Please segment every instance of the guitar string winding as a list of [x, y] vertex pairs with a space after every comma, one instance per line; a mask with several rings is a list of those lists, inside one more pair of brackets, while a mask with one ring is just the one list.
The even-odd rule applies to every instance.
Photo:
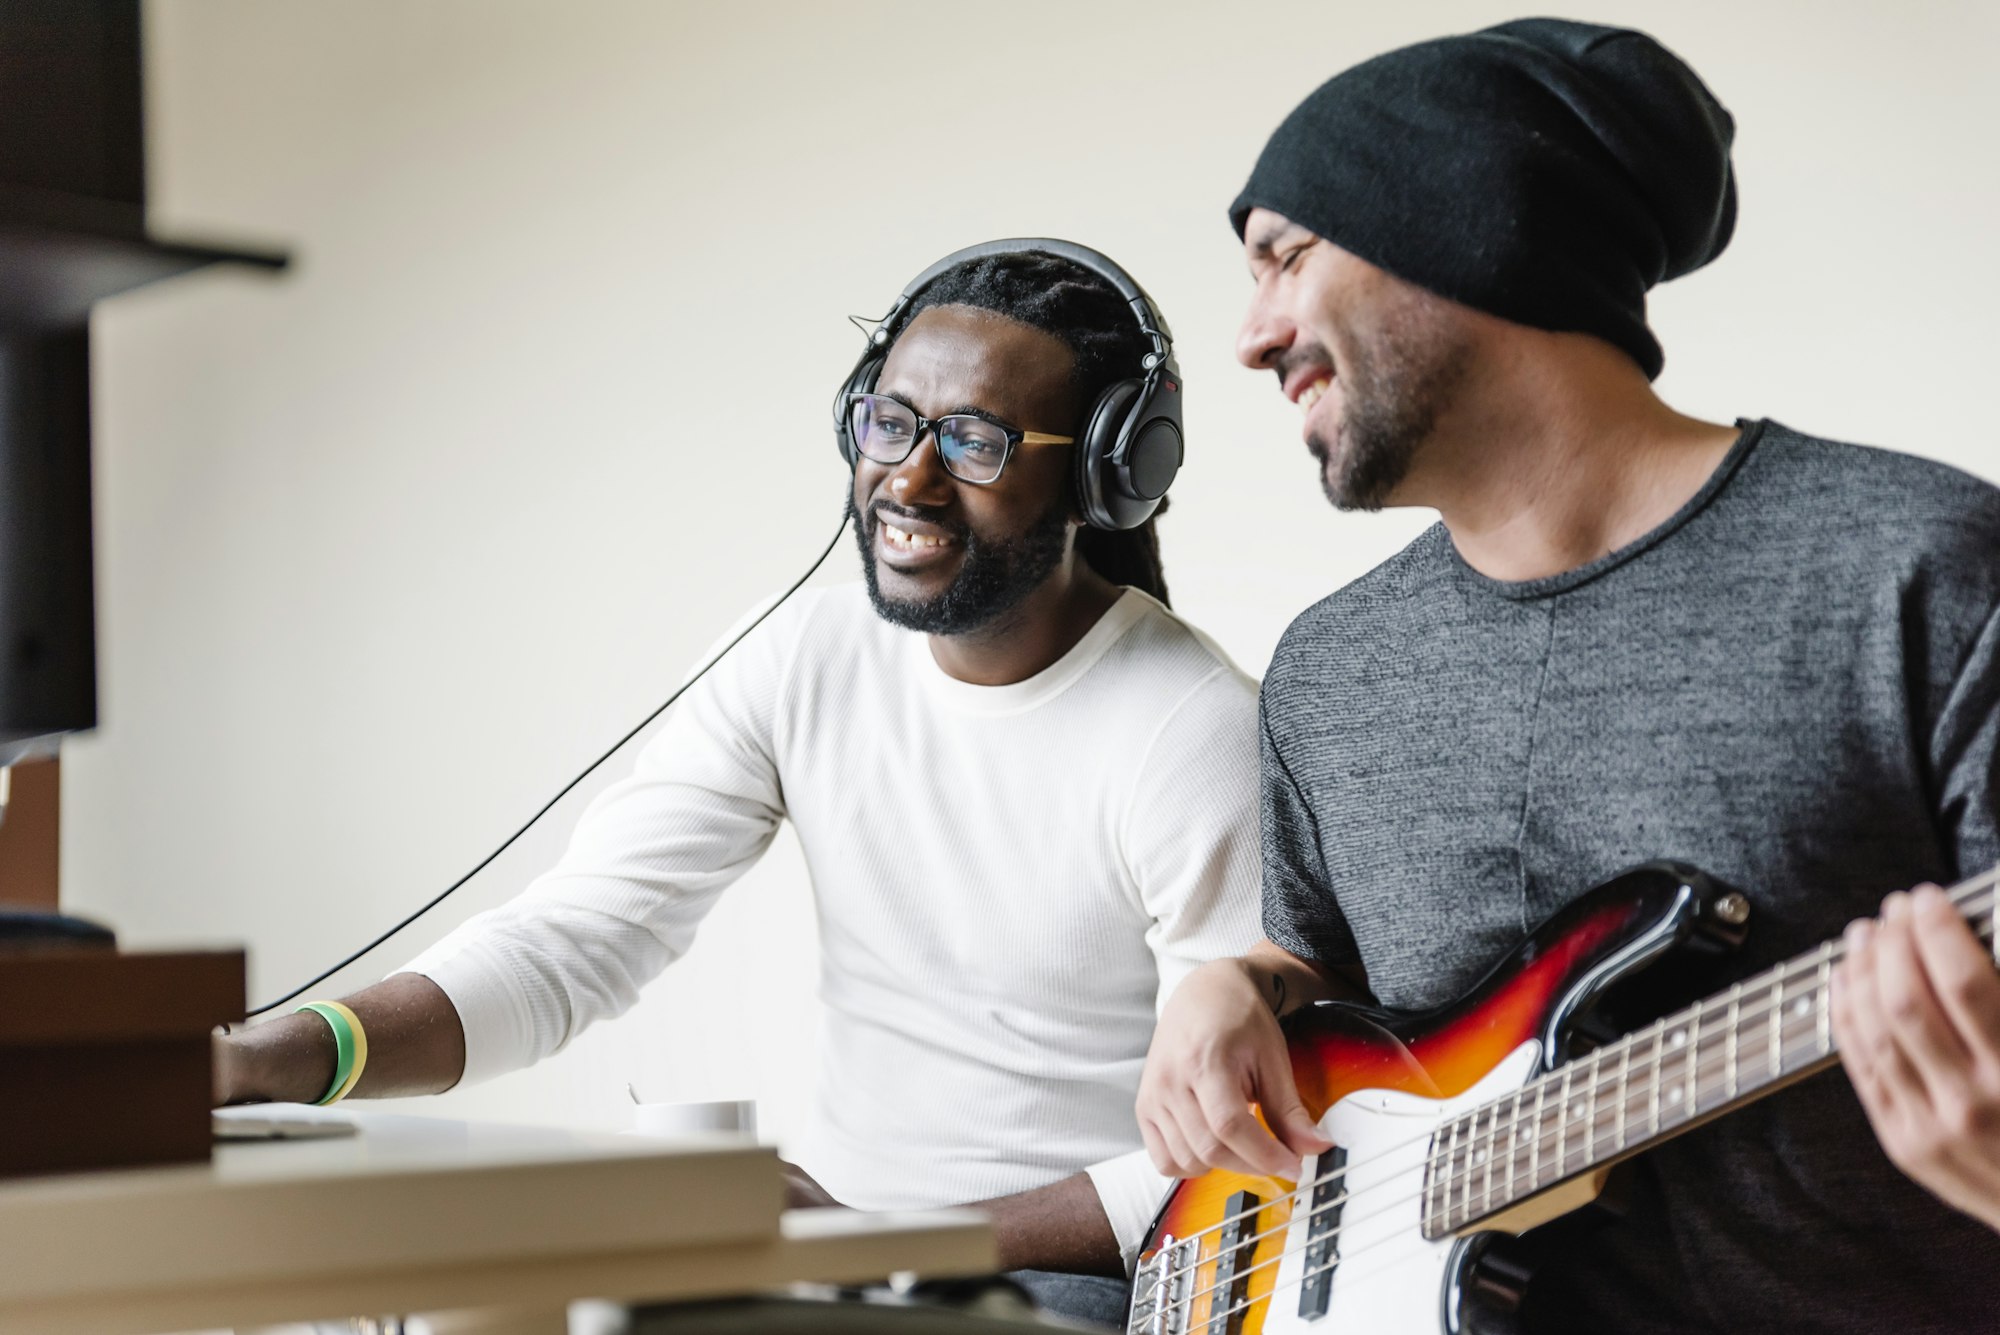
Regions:
[[[1591, 1084], [1584, 1090], [1570, 1089], [1565, 1094], [1564, 1103], [1582, 1095], [1591, 1100], [1592, 1111], [1586, 1140], [1581, 1145], [1588, 1159], [1604, 1136], [1598, 1124], [1606, 1115], [1616, 1119], [1617, 1105], [1601, 1113], [1595, 1109], [1595, 1096], [1604, 1086], [1603, 1058], [1622, 1046], [1633, 1046], [1674, 1024], [1699, 1021], [1710, 1009], [1726, 1006], [1731, 998], [1727, 994], [1700, 1002], [1689, 1011], [1678, 1012], [1597, 1051], [1582, 1060], [1594, 1061]], [[1740, 1005], [1741, 990], [1736, 993], [1739, 1003], [1736, 1024], [1740, 1030], [1745, 1021], [1799, 999], [1779, 998], [1783, 985], [1794, 973], [1814, 971], [1845, 957], [1844, 943], [1837, 938], [1814, 951], [1775, 967], [1769, 980], [1747, 979], [1742, 989], [1768, 990], [1773, 994], [1747, 1006]], [[1489, 1143], [1496, 1142], [1502, 1127], [1498, 1106], [1511, 1096], [1516, 1104], [1504, 1127], [1509, 1133], [1508, 1176], [1502, 1188], [1509, 1193], [1524, 1175], [1514, 1168], [1522, 1152], [1518, 1133], [1525, 1120], [1522, 1105], [1531, 1089], [1551, 1083], [1557, 1074], [1573, 1068], [1567, 1063], [1510, 1095], [1503, 1095], [1452, 1120], [1461, 1121], [1470, 1116], [1475, 1123], [1480, 1111], [1492, 1109], [1491, 1120], [1483, 1134]], [[1969, 879], [1946, 892], [1962, 916], [1984, 915], [1985, 921], [1973, 924], [1981, 936], [1991, 936], [1996, 896], [1977, 906], [1973, 901], [1981, 892], [2000, 885], [2000, 867], [1981, 876]], [[1448, 1215], [1450, 1195], [1459, 1187], [1469, 1203], [1471, 1179], [1485, 1166], [1472, 1160], [1469, 1138], [1464, 1168], [1448, 1167], [1446, 1177], [1430, 1181], [1416, 1193], [1385, 1204], [1376, 1214], [1434, 1195], [1441, 1195]], [[1365, 1160], [1353, 1162], [1294, 1188], [1287, 1198], [1296, 1206], [1312, 1190], [1343, 1177], [1357, 1169], [1381, 1162], [1392, 1154], [1437, 1135], [1436, 1127], [1426, 1133], [1405, 1140]], [[1311, 1246], [1330, 1244], [1349, 1228], [1364, 1221], [1345, 1221], [1326, 1233], [1309, 1239], [1304, 1246], [1284, 1249], [1276, 1255], [1232, 1275], [1227, 1283], [1232, 1286], [1244, 1277]], [[1232, 1214], [1173, 1243], [1176, 1250], [1245, 1218], [1253, 1219], [1278, 1202], [1274, 1201]], [[1306, 1222], [1364, 1196], [1372, 1190], [1395, 1185], [1394, 1177], [1346, 1193], [1309, 1209], [1303, 1217]], [[1533, 1118], [1536, 1124], [1529, 1150], [1538, 1157], [1541, 1146], [1554, 1138], [1559, 1145], [1568, 1132], [1558, 1117], [1558, 1126], [1543, 1130], [1545, 1105], [1538, 1101]], [[1692, 1116], [1705, 1088], [1705, 1064], [1697, 1044], [1684, 1059], [1689, 1068], [1687, 1077], [1695, 1090], [1689, 1109]], [[1204, 1259], [1198, 1256], [1192, 1262], [1149, 1279], [1158, 1286], [1220, 1261], [1220, 1256]], [[1229, 1250], [1237, 1251], [1294, 1226], [1299, 1220], [1289, 1218], [1285, 1224], [1266, 1229], [1235, 1243]], [[1784, 1034], [1791, 1021], [1782, 1014], [1778, 1014], [1780, 1065], [1784, 1065], [1792, 1050], [1786, 1046]], [[1215, 1283], [1176, 1300], [1174, 1307], [1183, 1306], [1220, 1286]], [[1726, 1089], [1733, 1059], [1719, 1053], [1714, 1064], [1721, 1067]], [[1664, 1072], [1663, 1054], [1656, 1051], [1651, 1059], [1656, 1086]], [[1526, 1175], [1532, 1188], [1539, 1171], [1532, 1161]], [[1490, 1202], [1493, 1189], [1490, 1170], [1484, 1200]], [[1435, 1151], [1426, 1159], [1426, 1167], [1438, 1167]], [[1816, 1027], [1808, 1052], [1820, 1046]], [[1622, 1102], [1628, 1106], [1633, 1096], [1629, 1091]], [[1611, 1082], [1615, 1086], [1620, 1077], [1614, 1072]], [[1346, 1258], [1337, 1258], [1326, 1269]], [[1615, 1124], [1611, 1131], [1615, 1140], [1617, 1133]], [[1457, 1159], [1456, 1146], [1450, 1157]]]

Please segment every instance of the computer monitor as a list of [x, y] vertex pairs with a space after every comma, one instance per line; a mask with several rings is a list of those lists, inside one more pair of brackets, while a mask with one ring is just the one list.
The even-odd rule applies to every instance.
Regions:
[[145, 211], [139, 0], [0, 0], [0, 247], [0, 768], [50, 747], [61, 734], [95, 726], [97, 715], [92, 547], [89, 313], [97, 299], [220, 261], [279, 268], [287, 262], [282, 253], [160, 241], [148, 232]]

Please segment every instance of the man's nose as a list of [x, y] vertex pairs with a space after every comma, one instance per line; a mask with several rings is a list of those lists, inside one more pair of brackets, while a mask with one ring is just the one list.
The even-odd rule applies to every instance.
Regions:
[[1237, 353], [1240, 362], [1249, 369], [1261, 370], [1274, 368], [1279, 359], [1296, 339], [1296, 326], [1289, 316], [1277, 308], [1270, 298], [1260, 289], [1252, 298], [1239, 333]]
[[952, 497], [952, 483], [949, 473], [944, 469], [937, 449], [934, 431], [927, 430], [914, 444], [910, 454], [892, 469], [888, 482], [889, 495], [898, 503], [913, 506], [946, 504]]

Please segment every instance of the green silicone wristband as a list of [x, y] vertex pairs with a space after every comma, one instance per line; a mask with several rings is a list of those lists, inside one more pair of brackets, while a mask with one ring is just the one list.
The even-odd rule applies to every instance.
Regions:
[[294, 1013], [312, 1012], [324, 1019], [331, 1029], [335, 1039], [337, 1056], [335, 1072], [325, 1094], [315, 1101], [315, 1105], [324, 1105], [330, 1102], [342, 1088], [352, 1070], [356, 1051], [355, 1037], [347, 1020], [335, 1009], [321, 1003], [313, 1002], [299, 1006]]

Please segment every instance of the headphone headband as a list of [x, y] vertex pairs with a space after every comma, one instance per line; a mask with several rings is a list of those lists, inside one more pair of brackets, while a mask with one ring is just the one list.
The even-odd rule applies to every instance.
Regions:
[[1156, 354], [1163, 360], [1171, 356], [1172, 335], [1166, 321], [1143, 288], [1128, 273], [1103, 253], [1070, 241], [1053, 238], [1015, 238], [984, 242], [956, 251], [930, 265], [905, 287], [892, 308], [879, 325], [871, 340], [878, 344], [886, 342], [903, 311], [939, 276], [960, 264], [997, 255], [1030, 252], [1047, 253], [1073, 262], [1106, 281], [1128, 302], [1143, 333], [1154, 341]]

